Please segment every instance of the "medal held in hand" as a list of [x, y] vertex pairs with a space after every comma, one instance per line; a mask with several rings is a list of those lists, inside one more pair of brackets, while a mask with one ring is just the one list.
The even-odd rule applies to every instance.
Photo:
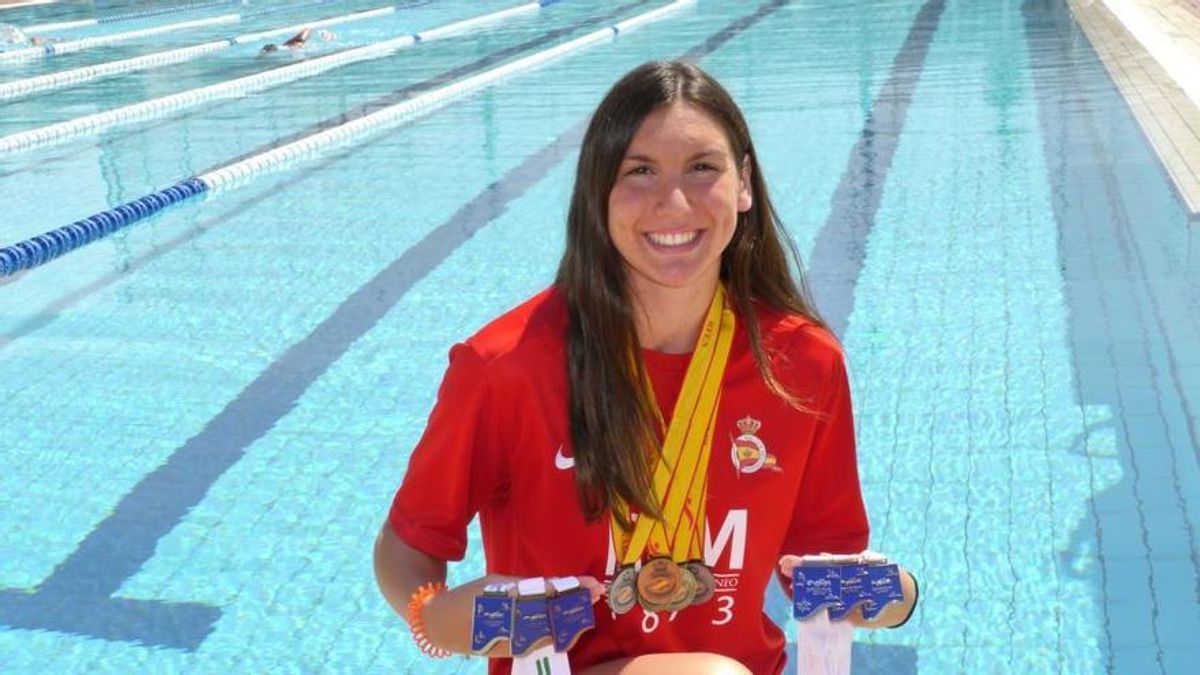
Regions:
[[595, 627], [595, 618], [593, 613], [591, 591], [581, 587], [575, 578], [568, 579], [551, 579], [550, 582], [556, 593], [548, 600], [549, 618], [555, 650], [559, 652], [567, 652], [585, 631]]
[[886, 605], [896, 602], [903, 602], [904, 598], [901, 581], [899, 575], [899, 569], [896, 564], [868, 565], [865, 582], [869, 588], [869, 601], [863, 605], [863, 617], [868, 620], [873, 620], [882, 612]]
[[514, 603], [513, 598], [507, 593], [507, 589], [496, 586], [488, 586], [484, 592], [475, 598], [472, 619], [471, 650], [478, 654], [484, 654], [502, 641], [511, 639]]
[[[628, 516], [628, 506], [618, 500], [613, 506], [612, 530], [613, 542], [621, 566], [609, 589], [609, 603], [615, 614], [627, 613], [637, 601], [646, 612], [678, 611], [711, 598], [716, 585], [712, 573], [700, 562], [707, 492], [707, 472], [720, 397], [720, 388], [737, 324], [722, 287], [718, 288], [711, 303], [668, 426], [662, 419], [650, 382], [643, 382], [652, 410], [658, 415], [663, 434], [662, 448], [653, 471], [654, 496], [661, 508], [661, 519], [644, 515], [636, 520], [631, 531], [620, 527], [618, 515]], [[636, 573], [634, 566], [648, 550], [651, 556]]]
[[876, 618], [886, 605], [904, 600], [898, 566], [881, 557], [874, 556], [817, 556], [805, 557], [802, 563], [793, 568], [793, 617], [803, 621], [822, 609], [828, 609], [829, 618], [834, 621], [842, 620], [850, 614], [855, 606], [861, 606], [863, 617], [868, 620]]
[[[518, 587], [519, 594], [514, 604], [511, 644], [512, 656], [522, 656], [552, 636], [549, 618], [548, 598], [545, 593], [544, 579], [533, 580], [523, 580]], [[531, 592], [535, 581], [540, 588], [539, 592]], [[528, 583], [527, 588], [521, 588]]]

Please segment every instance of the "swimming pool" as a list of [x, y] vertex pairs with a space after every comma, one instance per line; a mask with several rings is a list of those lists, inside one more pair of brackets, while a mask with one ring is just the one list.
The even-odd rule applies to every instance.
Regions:
[[[1200, 440], [1200, 227], [1185, 211], [1089, 45], [1060, 2], [976, 0], [702, 3], [491, 86], [411, 122], [177, 206], [0, 284], [0, 495], [0, 662], [5, 672], [480, 672], [481, 660], [423, 661], [374, 588], [370, 547], [438, 387], [449, 345], [550, 282], [562, 245], [562, 224], [582, 122], [617, 74], [647, 59], [690, 54], [721, 79], [747, 112], [779, 210], [801, 249], [821, 309], [845, 340], [853, 373], [862, 473], [875, 547], [907, 562], [922, 579], [922, 607], [905, 629], [857, 635], [856, 672], [1182, 672], [1200, 656]], [[459, 78], [665, 4], [568, 2], [282, 86], [48, 146], [0, 155], [0, 247], [67, 224], [394, 99]], [[301, 58], [266, 60], [249, 44], [179, 64], [0, 103], [0, 136], [230, 79]], [[0, 63], [0, 83], [387, 4], [273, 2], [244, 6], [279, 10], [236, 25], [199, 29], [35, 61]], [[312, 45], [304, 59], [436, 26], [516, 3], [400, 2], [392, 15], [338, 27], [339, 41]], [[0, 11], [1, 20], [27, 26], [81, 11], [69, 4]], [[451, 579], [473, 578], [482, 566], [478, 540]], [[138, 28], [181, 20], [163, 15], [122, 24]], [[768, 611], [785, 622], [786, 608], [775, 593]], [[101, 11], [135, 11], [140, 3], [111, 4]], [[104, 24], [69, 36], [114, 32]], [[232, 11], [212, 6], [187, 18]]]

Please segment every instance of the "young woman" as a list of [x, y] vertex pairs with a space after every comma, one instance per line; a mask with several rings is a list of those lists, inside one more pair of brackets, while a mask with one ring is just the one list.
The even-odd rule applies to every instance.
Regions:
[[[772, 207], [744, 118], [726, 91], [699, 67], [682, 62], [651, 62], [634, 69], [613, 87], [594, 114], [583, 142], [568, 219], [567, 245], [554, 286], [497, 319], [450, 352], [450, 363], [431, 417], [377, 540], [374, 565], [382, 593], [428, 646], [449, 652], [469, 653], [473, 598], [488, 584], [531, 577], [573, 576], [609, 602], [595, 604], [596, 627], [582, 636], [569, 655], [575, 672], [779, 673], [784, 667], [784, 636], [763, 613], [765, 593], [783, 555], [859, 553], [867, 546], [868, 528], [857, 474], [851, 405], [843, 354], [791, 273], [790, 247]], [[426, 584], [445, 580], [446, 562], [464, 557], [468, 522], [479, 513], [488, 576], [441, 593]], [[906, 597], [869, 622], [856, 611], [847, 620], [871, 628], [905, 621], [916, 599], [912, 577], [901, 572]], [[506, 672], [509, 659], [492, 658], [491, 672]], [[504, 642], [488, 656], [508, 656]]]

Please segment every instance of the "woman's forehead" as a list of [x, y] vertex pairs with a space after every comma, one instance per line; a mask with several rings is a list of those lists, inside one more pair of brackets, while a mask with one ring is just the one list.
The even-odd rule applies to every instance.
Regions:
[[640, 124], [626, 150], [625, 157], [650, 156], [661, 154], [682, 154], [690, 156], [704, 154], [731, 155], [732, 151], [725, 129], [711, 114], [699, 107], [686, 102], [678, 102], [655, 109]]

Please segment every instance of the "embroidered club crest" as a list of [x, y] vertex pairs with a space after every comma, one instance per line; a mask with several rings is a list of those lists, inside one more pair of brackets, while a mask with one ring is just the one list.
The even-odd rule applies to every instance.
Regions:
[[781, 471], [776, 462], [776, 457], [768, 452], [764, 442], [754, 434], [761, 426], [761, 422], [747, 416], [736, 423], [742, 434], [732, 440], [731, 457], [733, 463], [738, 474], [751, 474], [765, 468], [772, 471]]

